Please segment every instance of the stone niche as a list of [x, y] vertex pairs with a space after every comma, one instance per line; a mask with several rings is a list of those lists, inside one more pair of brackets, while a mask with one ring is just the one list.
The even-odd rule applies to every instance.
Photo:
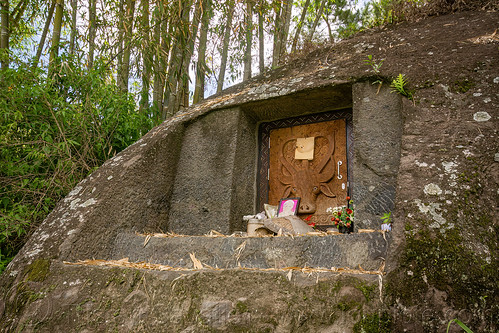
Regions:
[[377, 94], [377, 87], [367, 82], [331, 86], [246, 104], [241, 106], [212, 112], [195, 119], [186, 125], [179, 156], [174, 184], [170, 200], [167, 222], [162, 228], [179, 234], [201, 235], [213, 230], [226, 234], [246, 229], [241, 217], [261, 210], [261, 192], [258, 188], [262, 175], [258, 174], [259, 137], [258, 128], [261, 123], [327, 112], [351, 110], [353, 127], [353, 153], [348, 158], [348, 165], [350, 193], [355, 201], [356, 217], [356, 228], [366, 228], [379, 229], [380, 216], [393, 210], [396, 192], [396, 183], [400, 154], [400, 140], [402, 132], [401, 105], [400, 95], [390, 93], [388, 87], [382, 87]]

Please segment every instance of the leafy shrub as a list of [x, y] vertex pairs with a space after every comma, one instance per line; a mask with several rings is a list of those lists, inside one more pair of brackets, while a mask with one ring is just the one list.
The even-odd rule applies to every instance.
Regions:
[[146, 111], [140, 115], [131, 96], [122, 92], [113, 84], [111, 74], [99, 63], [89, 72], [74, 64], [70, 58], [62, 59], [59, 72], [50, 80], [43, 71], [19, 63], [17, 68], [0, 71], [0, 237], [0, 272], [21, 247], [29, 235], [62, 198], [80, 181], [101, 165], [105, 161], [134, 142], [154, 125]]

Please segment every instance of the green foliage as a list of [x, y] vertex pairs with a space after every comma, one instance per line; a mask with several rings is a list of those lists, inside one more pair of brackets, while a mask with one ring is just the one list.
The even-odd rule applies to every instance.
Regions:
[[387, 213], [383, 213], [385, 214], [381, 217], [379, 218], [384, 222], [382, 223], [388, 224], [392, 223], [391, 216], [391, 212]]
[[[333, 36], [341, 39], [345, 39], [350, 37], [362, 29], [362, 25], [361, 12], [351, 7], [351, 3], [346, 0], [329, 0], [325, 8], [323, 16], [329, 21], [337, 26], [336, 33], [330, 31], [330, 38]], [[329, 24], [327, 29], [332, 30]]]
[[413, 98], [412, 92], [408, 91], [406, 86], [408, 81], [404, 74], [399, 74], [392, 82], [390, 86], [393, 90], [390, 92], [395, 92], [400, 94], [412, 100]]
[[441, 15], [458, 11], [485, 9], [497, 10], [497, 5], [493, 2], [484, 2], [471, 0], [453, 1], [410, 0], [409, 1], [391, 0], [372, 0], [367, 2], [362, 10], [360, 17], [361, 17], [360, 30], [383, 26], [404, 21], [416, 21], [430, 16]]
[[368, 55], [368, 59], [363, 61], [371, 67], [373, 72], [377, 75], [380, 75], [380, 69], [384, 61], [384, 60], [379, 61], [377, 62], [374, 60], [372, 55]]
[[68, 58], [62, 58], [60, 68], [53, 79], [47, 78], [44, 72], [21, 63], [14, 69], [3, 70], [0, 75], [0, 272], [20, 248], [28, 235], [75, 185], [97, 168], [106, 160], [140, 138], [154, 124], [146, 112], [139, 114], [132, 98], [118, 89], [110, 79], [111, 74], [98, 62], [92, 71], [88, 72]]
[[473, 331], [467, 327], [464, 323], [462, 323], [459, 319], [455, 318], [455, 319], [450, 320], [447, 327], [447, 331], [446, 332], [448, 333], [451, 325], [454, 322], [458, 324], [466, 333], [473, 333]]
[[383, 78], [381, 76], [381, 74], [380, 69], [384, 61], [385, 60], [375, 61], [372, 55], [368, 55], [368, 59], [363, 61], [370, 66], [377, 79], [377, 80], [374, 81], [373, 84], [380, 84], [380, 86], [383, 82]]
[[378, 26], [382, 26], [387, 24], [391, 24], [397, 21], [394, 15], [393, 7], [394, 1], [392, 0], [374, 0], [367, 3], [362, 12], [362, 24], [364, 28], [372, 28]]

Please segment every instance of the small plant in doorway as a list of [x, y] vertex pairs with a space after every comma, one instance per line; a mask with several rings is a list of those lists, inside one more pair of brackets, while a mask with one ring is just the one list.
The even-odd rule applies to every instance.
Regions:
[[383, 222], [382, 221], [381, 230], [384, 231], [391, 231], [392, 227], [392, 225], [391, 212], [387, 213], [386, 213], [381, 217], [380, 218]]
[[354, 215], [353, 204], [353, 200], [350, 200], [350, 197], [347, 197], [347, 201], [350, 207], [344, 206], [334, 207], [330, 207], [325, 211], [332, 215], [331, 220], [335, 225], [340, 233], [351, 233], [353, 230]]

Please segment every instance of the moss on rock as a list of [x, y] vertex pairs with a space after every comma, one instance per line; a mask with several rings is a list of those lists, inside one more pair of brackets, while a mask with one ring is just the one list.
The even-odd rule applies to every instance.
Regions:
[[34, 261], [33, 262], [33, 263], [28, 266], [26, 270], [26, 276], [25, 281], [43, 282], [49, 272], [50, 268], [50, 260], [46, 259], [38, 259]]
[[353, 332], [356, 333], [387, 333], [392, 332], [392, 317], [386, 312], [384, 312], [380, 315], [376, 313], [365, 315], [354, 325]]
[[478, 320], [486, 314], [493, 323], [499, 319], [499, 293], [499, 283], [496, 277], [499, 270], [499, 266], [496, 260], [489, 262], [469, 249], [466, 243], [458, 230], [454, 229], [448, 231], [443, 234], [426, 229], [407, 238], [406, 246], [399, 268], [388, 276], [387, 292], [394, 304], [397, 299], [406, 306], [424, 304], [426, 294], [432, 287], [446, 294], [445, 304], [440, 304], [441, 307], [449, 307], [468, 310]]

